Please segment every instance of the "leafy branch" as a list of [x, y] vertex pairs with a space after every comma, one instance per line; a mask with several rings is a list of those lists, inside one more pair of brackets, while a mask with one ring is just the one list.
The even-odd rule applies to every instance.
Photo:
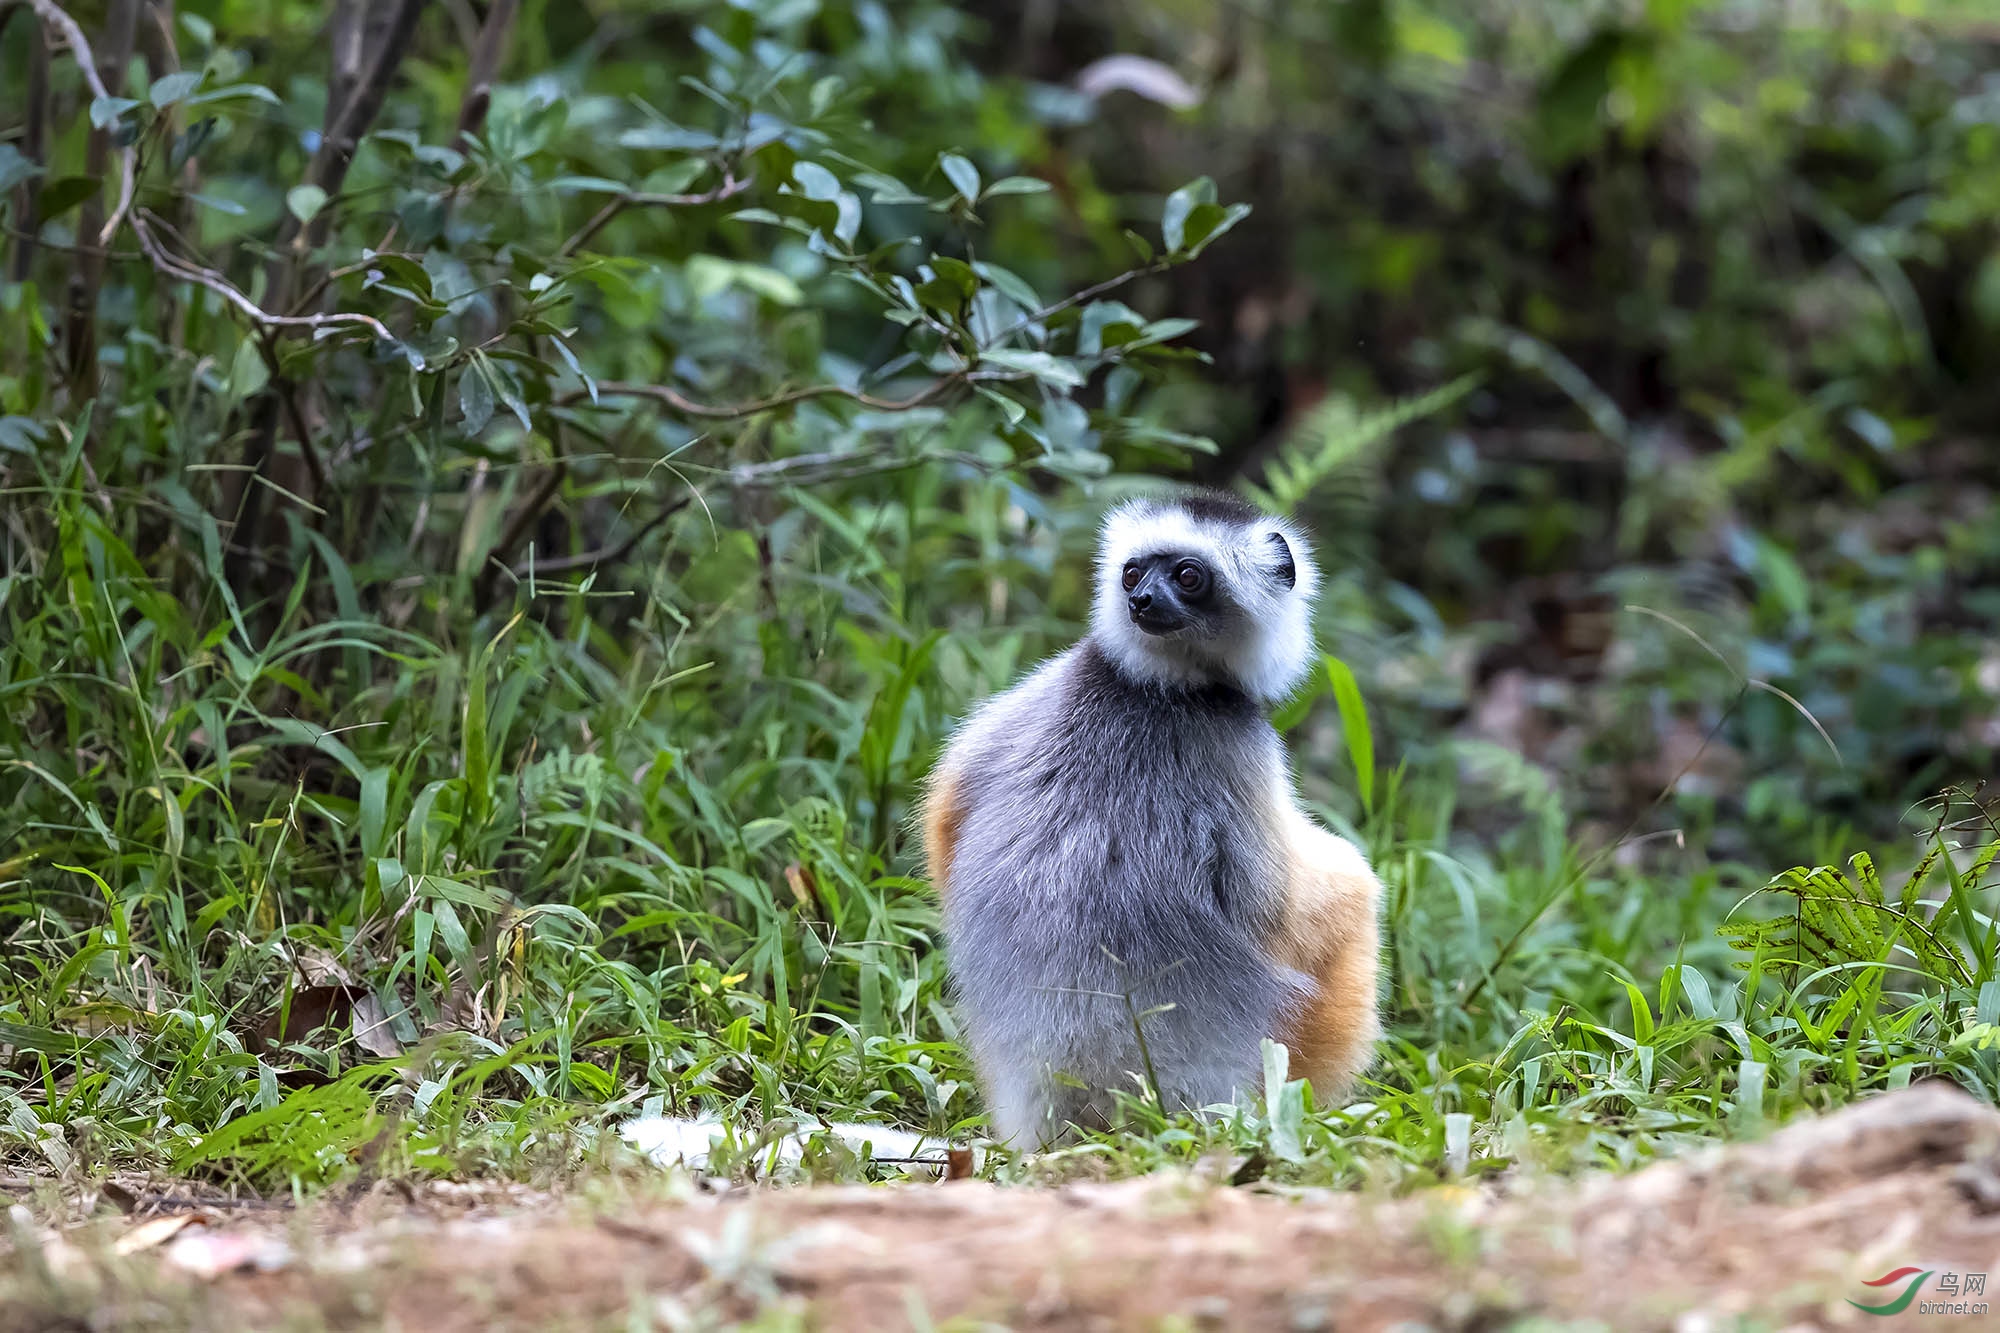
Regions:
[[629, 191], [614, 195], [589, 220], [558, 247], [556, 257], [565, 258], [573, 254], [620, 214], [632, 208], [679, 208], [709, 205], [728, 200], [748, 190], [755, 183], [751, 176], [739, 178], [726, 169], [722, 183], [712, 190], [696, 194]]

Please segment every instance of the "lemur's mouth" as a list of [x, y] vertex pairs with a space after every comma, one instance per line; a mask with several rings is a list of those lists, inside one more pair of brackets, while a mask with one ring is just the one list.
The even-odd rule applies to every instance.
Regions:
[[1189, 627], [1191, 619], [1180, 611], [1156, 605], [1145, 610], [1134, 609], [1129, 612], [1132, 623], [1148, 635], [1159, 637], [1172, 636]]

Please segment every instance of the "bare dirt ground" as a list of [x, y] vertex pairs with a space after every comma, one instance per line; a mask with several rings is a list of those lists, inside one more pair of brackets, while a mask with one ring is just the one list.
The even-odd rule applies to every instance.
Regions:
[[[979, 1183], [695, 1192], [579, 1193], [560, 1199], [444, 1187], [289, 1210], [148, 1209], [56, 1229], [17, 1205], [0, 1259], [0, 1330], [66, 1329], [562, 1329], [755, 1327], [860, 1330], [998, 1326], [1016, 1329], [1498, 1329], [1524, 1326], [1667, 1330], [2000, 1327], [2000, 1291], [1972, 1293], [1968, 1274], [2000, 1287], [2000, 1114], [1945, 1086], [1924, 1084], [1746, 1144], [1612, 1178], [1516, 1183], [1504, 1190], [1443, 1187], [1400, 1199], [1231, 1187], [1188, 1175], [1034, 1191]], [[1914, 1274], [1873, 1289], [1864, 1283], [1901, 1267], [1929, 1273], [1902, 1314], [1876, 1316], [1849, 1303], [1889, 1304]]]

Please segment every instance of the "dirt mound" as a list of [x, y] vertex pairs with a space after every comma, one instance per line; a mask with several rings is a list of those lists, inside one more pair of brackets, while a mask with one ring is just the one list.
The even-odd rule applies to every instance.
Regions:
[[[1943, 1085], [1922, 1085], [1788, 1128], [1759, 1143], [1717, 1150], [1622, 1177], [1515, 1184], [1506, 1191], [1444, 1187], [1402, 1199], [1229, 1187], [1188, 1175], [1038, 1191], [976, 1184], [743, 1191], [671, 1201], [504, 1199], [454, 1205], [449, 1190], [393, 1204], [382, 1195], [350, 1208], [212, 1216], [195, 1226], [155, 1219], [55, 1234], [16, 1217], [14, 1251], [0, 1263], [0, 1328], [495, 1328], [704, 1327], [762, 1315], [770, 1328], [924, 1329], [956, 1317], [1019, 1329], [1376, 1329], [1401, 1322], [1435, 1328], [1500, 1328], [1535, 1316], [1615, 1329], [1993, 1327], [1985, 1285], [2000, 1275], [2000, 1114]], [[1893, 1307], [1909, 1293], [1899, 1313], [1865, 1314], [1850, 1303]]]

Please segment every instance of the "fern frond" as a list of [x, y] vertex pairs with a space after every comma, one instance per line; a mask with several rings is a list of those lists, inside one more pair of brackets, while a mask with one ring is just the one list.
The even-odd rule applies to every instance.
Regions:
[[1262, 485], [1245, 481], [1240, 484], [1245, 496], [1269, 513], [1288, 515], [1315, 490], [1345, 470], [1355, 466], [1403, 426], [1436, 413], [1458, 401], [1478, 383], [1480, 375], [1474, 371], [1428, 393], [1365, 412], [1344, 395], [1330, 395], [1311, 409], [1293, 437], [1266, 467]]
[[1918, 863], [1895, 900], [1891, 901], [1870, 856], [1859, 852], [1851, 859], [1852, 876], [1832, 866], [1796, 867], [1779, 874], [1757, 892], [1787, 894], [1797, 901], [1793, 913], [1772, 918], [1725, 923], [1717, 932], [1735, 948], [1761, 956], [1765, 969], [1789, 970], [1796, 975], [1849, 964], [1888, 962], [1900, 949], [1906, 965], [1943, 984], [1966, 987], [1975, 980], [1961, 955], [1941, 937], [1944, 909], [1931, 916], [1920, 896], [1922, 885], [1939, 862], [1943, 850], [1935, 849]]

